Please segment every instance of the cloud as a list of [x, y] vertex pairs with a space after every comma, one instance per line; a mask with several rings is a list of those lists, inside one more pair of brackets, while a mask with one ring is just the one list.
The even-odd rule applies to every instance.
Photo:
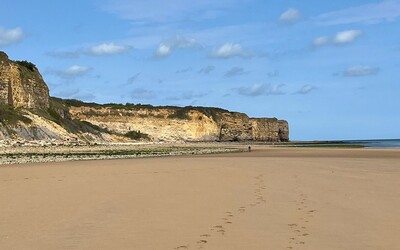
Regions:
[[213, 71], [215, 70], [215, 66], [211, 65], [208, 65], [208, 66], [201, 68], [198, 72], [198, 73], [205, 74], [209, 74]]
[[196, 40], [192, 38], [188, 38], [181, 36], [175, 36], [175, 37], [166, 41], [161, 42], [156, 50], [155, 55], [158, 57], [164, 57], [168, 56], [176, 49], [189, 48], [198, 47], [199, 45]]
[[244, 51], [241, 45], [240, 44], [230, 43], [225, 43], [225, 44], [218, 48], [213, 51], [210, 56], [213, 58], [217, 58], [226, 59], [234, 57], [249, 57], [250, 55], [244, 52]]
[[169, 55], [170, 54], [172, 49], [171, 46], [163, 43], [161, 43], [157, 49], [156, 51], [156, 55], [160, 57], [164, 57]]
[[77, 89], [64, 89], [66, 90], [62, 90], [56, 93], [55, 92], [55, 96], [63, 98], [74, 99], [76, 99], [84, 101], [91, 101], [95, 99], [96, 97], [94, 94], [86, 92], [82, 92], [81, 90]]
[[198, 98], [200, 98], [208, 95], [205, 93], [194, 93], [191, 91], [188, 92], [184, 92], [177, 96], [172, 97], [168, 97], [167, 100], [177, 101], [184, 100], [192, 100]]
[[121, 45], [117, 45], [113, 43], [103, 43], [95, 46], [93, 46], [91, 47], [86, 50], [86, 53], [89, 55], [95, 56], [110, 55], [119, 54], [127, 52], [133, 48], [131, 46]]
[[303, 86], [295, 93], [298, 94], [304, 95], [310, 93], [312, 91], [317, 89], [316, 87], [308, 84]]
[[148, 100], [156, 98], [156, 94], [152, 91], [144, 88], [135, 88], [131, 93], [131, 97], [134, 99], [144, 100]]
[[323, 37], [318, 37], [314, 40], [312, 45], [315, 47], [323, 46], [327, 45], [331, 43], [331, 39], [330, 38], [326, 36], [321, 36]]
[[359, 30], [345, 30], [347, 31], [338, 32], [334, 38], [333, 42], [336, 44], [345, 44], [350, 43], [354, 41], [363, 34], [363, 32]]
[[345, 77], [356, 77], [373, 75], [378, 74], [380, 70], [381, 69], [377, 67], [363, 66], [352, 66], [354, 67], [350, 67], [343, 71], [342, 75]]
[[232, 68], [225, 72], [224, 76], [227, 77], [232, 77], [245, 74], [247, 73], [249, 72], [247, 72], [241, 67], [232, 67]]
[[127, 84], [131, 84], [135, 82], [139, 77], [141, 73], [140, 71], [139, 73], [137, 73], [131, 77], [129, 79], [128, 77]]
[[311, 46], [315, 48], [330, 45], [343, 45], [348, 44], [354, 42], [360, 37], [364, 34], [361, 30], [347, 30], [336, 33], [333, 37], [325, 36], [317, 37], [313, 42]]
[[5, 46], [17, 43], [21, 41], [24, 37], [24, 33], [22, 29], [19, 27], [14, 28], [12, 29], [8, 29], [1, 27], [0, 28], [0, 46]]
[[63, 70], [49, 70], [45, 72], [51, 74], [52, 74], [57, 76], [61, 78], [68, 79], [73, 79], [84, 76], [85, 75], [90, 71], [91, 71], [91, 68], [86, 66], [73, 65], [73, 66], [67, 68]]
[[254, 85], [247, 87], [241, 87], [236, 89], [237, 93], [241, 95], [248, 96], [253, 96], [251, 97], [266, 95], [266, 96], [271, 95], [282, 95], [286, 93], [281, 89], [286, 85], [282, 84], [276, 84], [278, 85], [269, 84], [254, 84]]
[[281, 23], [288, 24], [292, 24], [300, 20], [301, 18], [301, 14], [299, 10], [293, 8], [289, 8], [289, 9], [285, 11], [285, 12], [280, 15], [279, 20]]
[[112, 42], [110, 43], [104, 43], [96, 45], [94, 45], [90, 47], [84, 47], [73, 50], [65, 51], [56, 51], [48, 52], [47, 55], [52, 57], [70, 59], [78, 58], [82, 55], [93, 56], [103, 56], [121, 54], [129, 52], [134, 47], [127, 45], [118, 45]]
[[317, 24], [324, 25], [336, 25], [358, 23], [365, 23], [369, 24], [395, 20], [400, 16], [400, 0], [386, 0], [378, 3], [371, 3], [349, 8], [331, 12], [325, 13], [313, 19]]
[[176, 71], [176, 74], [180, 74], [185, 73], [192, 71], [192, 67], [188, 67], [188, 68], [181, 69]]

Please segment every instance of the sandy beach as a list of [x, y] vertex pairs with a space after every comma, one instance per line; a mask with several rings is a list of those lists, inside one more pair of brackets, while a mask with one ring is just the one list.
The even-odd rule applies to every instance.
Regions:
[[278, 148], [254, 146], [252, 152], [209, 155], [165, 157], [158, 158], [38, 163], [0, 166], [0, 249], [211, 249], [264, 249], [400, 249], [400, 149], [340, 149]]

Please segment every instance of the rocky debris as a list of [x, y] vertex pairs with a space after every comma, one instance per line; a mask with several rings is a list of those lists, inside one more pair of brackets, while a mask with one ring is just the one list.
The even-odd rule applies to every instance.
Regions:
[[53, 162], [81, 160], [116, 159], [138, 158], [149, 157], [188, 155], [208, 154], [217, 153], [240, 152], [244, 150], [239, 147], [233, 147], [225, 145], [206, 145], [182, 144], [178, 145], [174, 144], [144, 143], [136, 143], [88, 145], [81, 142], [53, 141], [20, 141], [4, 140], [0, 142], [1, 153], [0, 151], [0, 165], [5, 164], [37, 163], [42, 162]]

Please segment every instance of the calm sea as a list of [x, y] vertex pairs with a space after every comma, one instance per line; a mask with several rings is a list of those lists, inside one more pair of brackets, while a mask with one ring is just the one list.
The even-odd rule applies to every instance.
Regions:
[[362, 145], [369, 148], [400, 148], [400, 139], [385, 139], [383, 140], [353, 140], [343, 141], [346, 143], [360, 145]]

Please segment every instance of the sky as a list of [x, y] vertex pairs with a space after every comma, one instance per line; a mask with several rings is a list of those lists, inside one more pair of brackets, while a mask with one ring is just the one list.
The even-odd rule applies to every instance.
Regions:
[[62, 1], [46, 0], [34, 1], [16, 0], [10, 1], [0, 0], [0, 50], [6, 52], [12, 60], [29, 60], [38, 67], [53, 96], [102, 103], [136, 103], [157, 105], [198, 106], [212, 106], [245, 113], [252, 117], [275, 117], [289, 121], [291, 140], [323, 140], [400, 138], [400, 0], [343, 0], [331, 1], [309, 0], [282, 0], [278, 1], [258, 0], [145, 0], [79, 0]]

